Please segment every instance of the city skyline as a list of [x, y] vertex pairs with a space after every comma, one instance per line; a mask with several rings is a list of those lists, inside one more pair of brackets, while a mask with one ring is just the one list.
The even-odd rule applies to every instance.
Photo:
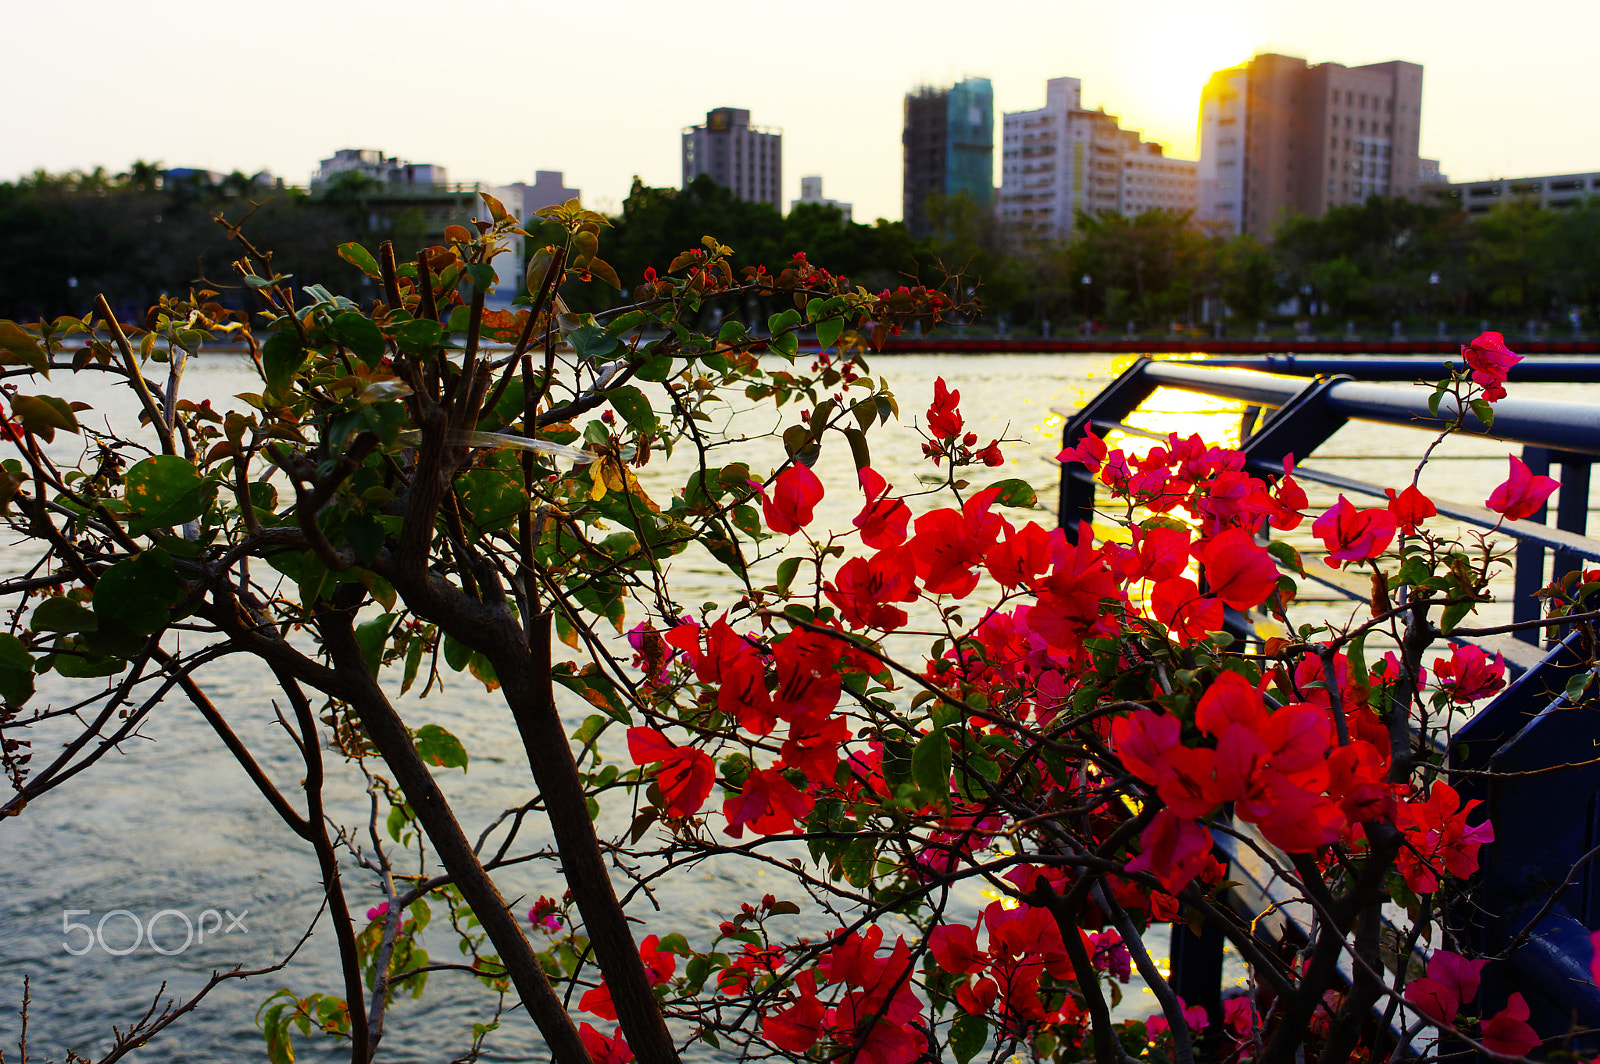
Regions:
[[[1600, 106], [1600, 89], [1583, 77], [1582, 52], [1600, 18], [1575, 2], [1542, 10], [1538, 24], [1507, 22], [1487, 3], [1460, 4], [1451, 16], [1368, 2], [1347, 3], [1334, 18], [1321, 8], [1237, 0], [1196, 7], [1156, 1], [1126, 12], [1076, 11], [1049, 3], [1014, 3], [975, 19], [967, 6], [933, 2], [917, 8], [820, 3], [802, 20], [764, 8], [688, 27], [670, 9], [625, 3], [627, 34], [607, 41], [575, 11], [534, 17], [508, 0], [487, 0], [455, 37], [426, 30], [425, 7], [414, 2], [323, 4], [286, 0], [281, 19], [247, 21], [229, 9], [182, 0], [136, 9], [85, 0], [72, 21], [37, 5], [8, 15], [18, 48], [0, 74], [10, 105], [0, 117], [0, 179], [13, 180], [34, 170], [124, 169], [136, 159], [217, 170], [269, 170], [299, 185], [335, 148], [371, 148], [448, 167], [453, 179], [502, 184], [561, 169], [596, 209], [617, 210], [635, 174], [651, 186], [676, 187], [681, 175], [681, 131], [718, 106], [744, 107], [784, 135], [783, 202], [798, 197], [801, 176], [819, 174], [861, 221], [900, 217], [902, 100], [917, 87], [988, 76], [994, 85], [996, 115], [1035, 108], [1048, 78], [1072, 75], [1090, 87], [1083, 104], [1106, 109], [1178, 158], [1195, 158], [1200, 93], [1209, 74], [1268, 51], [1354, 66], [1400, 59], [1426, 67], [1420, 154], [1439, 159], [1452, 181], [1597, 169], [1600, 142], [1578, 118]], [[537, 85], [572, 85], [541, 103]]]

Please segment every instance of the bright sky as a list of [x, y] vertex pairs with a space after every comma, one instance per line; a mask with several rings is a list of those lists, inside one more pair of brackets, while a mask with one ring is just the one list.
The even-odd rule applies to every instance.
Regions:
[[1124, 4], [1026, 0], [873, 0], [719, 4], [643, 0], [543, 3], [485, 0], [462, 5], [414, 0], [277, 0], [269, 5], [209, 0], [69, 0], [7, 5], [5, 58], [0, 70], [0, 181], [35, 170], [124, 169], [136, 158], [225, 171], [266, 169], [299, 184], [337, 147], [375, 147], [410, 161], [444, 164], [453, 180], [531, 181], [535, 169], [562, 170], [591, 207], [616, 210], [636, 173], [653, 186], [680, 183], [680, 131], [717, 105], [749, 108], [755, 124], [783, 129], [785, 200], [797, 197], [801, 174], [822, 174], [825, 195], [854, 203], [856, 220], [900, 216], [902, 98], [912, 87], [983, 75], [993, 79], [997, 112], [1042, 107], [1047, 77], [1079, 76], [1086, 106], [1103, 106], [1177, 155], [1194, 156], [1198, 94], [1208, 74], [1264, 50], [1353, 65], [1404, 58], [1425, 67], [1421, 150], [1455, 180], [1600, 170], [1600, 84], [1591, 65], [1600, 9], [1577, 0], [1554, 0], [1518, 14], [1499, 0], [1449, 4], [1408, 0], [1137, 0]]

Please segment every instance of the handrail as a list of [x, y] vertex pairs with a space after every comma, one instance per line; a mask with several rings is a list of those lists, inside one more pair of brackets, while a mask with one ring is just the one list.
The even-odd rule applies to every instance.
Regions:
[[[1600, 456], [1600, 406], [1569, 401], [1507, 398], [1495, 403], [1493, 427], [1485, 426], [1469, 408], [1461, 430], [1471, 434], [1504, 441]], [[1333, 378], [1322, 399], [1330, 413], [1346, 418], [1395, 425], [1441, 429], [1455, 420], [1457, 409], [1454, 398], [1446, 396], [1435, 413], [1428, 409], [1427, 395], [1419, 389], [1402, 389], [1345, 378]], [[1145, 362], [1130, 368], [1153, 386], [1172, 387], [1279, 408], [1306, 390], [1304, 381], [1255, 377], [1247, 371], [1210, 369], [1203, 363]]]
[[[1335, 375], [1348, 375], [1366, 381], [1412, 381], [1438, 379], [1446, 372], [1459, 372], [1468, 367], [1462, 358], [1390, 357], [1299, 355], [1290, 353], [1235, 357], [1207, 357], [1201, 364], [1209, 367], [1253, 370], [1270, 373], [1304, 377]], [[1589, 357], [1543, 356], [1518, 363], [1514, 372], [1517, 381], [1523, 383], [1600, 383], [1600, 359]]]

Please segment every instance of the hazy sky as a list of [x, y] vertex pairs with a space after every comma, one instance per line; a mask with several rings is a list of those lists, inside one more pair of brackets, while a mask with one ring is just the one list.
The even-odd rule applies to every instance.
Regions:
[[1523, 6], [1484, 2], [1242, 0], [1094, 2], [904, 2], [714, 3], [475, 0], [469, 5], [411, 0], [279, 0], [269, 5], [223, 0], [60, 0], [6, 5], [0, 97], [0, 180], [40, 169], [124, 169], [136, 158], [225, 171], [266, 169], [299, 184], [337, 147], [373, 147], [412, 161], [443, 163], [454, 180], [531, 181], [535, 169], [563, 170], [591, 206], [615, 211], [636, 174], [651, 185], [680, 183], [680, 131], [719, 105], [749, 108], [755, 123], [784, 131], [784, 199], [796, 198], [801, 174], [823, 174], [825, 194], [854, 203], [857, 220], [900, 216], [902, 98], [910, 88], [978, 75], [993, 79], [997, 112], [1042, 107], [1047, 77], [1081, 77], [1086, 106], [1102, 106], [1178, 155], [1194, 156], [1198, 95], [1208, 73], [1265, 50], [1352, 65], [1403, 58], [1425, 66], [1421, 154], [1439, 158], [1451, 179], [1600, 170], [1600, 79], [1593, 75], [1600, 7], [1568, 0]]

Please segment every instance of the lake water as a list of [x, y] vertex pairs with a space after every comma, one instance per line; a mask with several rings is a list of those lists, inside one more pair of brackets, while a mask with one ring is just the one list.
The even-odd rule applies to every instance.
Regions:
[[[186, 999], [216, 969], [269, 964], [294, 944], [317, 911], [320, 895], [313, 855], [271, 813], [211, 732], [184, 701], [165, 704], [121, 751], [0, 826], [0, 860], [7, 885], [0, 902], [0, 1046], [15, 1046], [24, 975], [32, 979], [30, 1052], [39, 1061], [104, 1051], [112, 1022], [126, 1026], [161, 990]], [[899, 397], [902, 419], [869, 433], [875, 467], [903, 492], [929, 471], [910, 423], [923, 420], [936, 375], [960, 390], [966, 423], [982, 440], [1005, 437], [1005, 470], [980, 470], [972, 477], [979, 486], [1003, 475], [1027, 478], [1040, 490], [1042, 524], [1053, 524], [1060, 418], [1051, 408], [1077, 408], [1129, 361], [1109, 356], [887, 356], [871, 362]], [[521, 745], [500, 701], [452, 673], [445, 693], [404, 707], [412, 726], [437, 722], [459, 735], [474, 757], [469, 772], [442, 772], [441, 781], [468, 833], [532, 797]], [[201, 1008], [133, 1059], [221, 1062], [263, 1058], [263, 1043], [253, 1013], [274, 990], [342, 992], [332, 935], [321, 929], [285, 971], [216, 989]], [[400, 1000], [391, 1015], [380, 1059], [437, 1064], [468, 1046], [470, 1025], [494, 1006], [475, 983], [437, 972], [421, 1001]], [[647, 930], [684, 931], [692, 942], [706, 943], [719, 920], [768, 890], [783, 894], [781, 882], [749, 867], [717, 866], [662, 883], [657, 914], [641, 901], [631, 909]], [[228, 658], [207, 668], [202, 683], [269, 771], [292, 793], [300, 764], [274, 720], [271, 677], [249, 660]], [[1425, 441], [1407, 430], [1362, 425], [1343, 430], [1313, 463], [1381, 483], [1403, 484]], [[1423, 480], [1424, 491], [1477, 505], [1504, 476], [1506, 446], [1486, 441], [1451, 442]], [[102, 929], [106, 943], [117, 951], [133, 942], [132, 917], [145, 922], [164, 910], [159, 944], [172, 951], [184, 941], [183, 920], [215, 909], [224, 928], [168, 958], [142, 944], [119, 957], [96, 948], [76, 957], [83, 932], [63, 935], [63, 919], [94, 924], [115, 910]], [[1236, 440], [1237, 406], [1161, 395], [1139, 424]], [[826, 444], [816, 468], [828, 489], [817, 526], [845, 529], [861, 505], [849, 449], [836, 438]], [[245, 361], [213, 354], [191, 365], [184, 394], [222, 406], [259, 385]], [[728, 599], [733, 585], [715, 566], [684, 556], [671, 572], [681, 603]], [[485, 1059], [538, 1059], [539, 1043], [525, 1014], [509, 1009]], [[359, 825], [366, 800], [359, 781], [330, 761], [330, 814]], [[552, 870], [535, 862], [500, 877], [508, 899], [560, 893]], [[60, 381], [39, 390], [87, 400], [123, 419], [131, 407], [101, 382]], [[723, 459], [770, 470], [782, 453], [771, 440], [730, 446]], [[644, 487], [660, 501], [683, 483], [685, 470], [655, 463], [640, 472]], [[358, 914], [380, 899], [372, 879], [347, 867], [345, 888]], [[300, 1038], [296, 1050], [304, 1061], [349, 1059], [331, 1042]], [[34, 707], [82, 695], [57, 681], [42, 683]], [[1571, 385], [1516, 386], [1514, 395], [1575, 397]], [[28, 554], [13, 544], [0, 553], [0, 574], [22, 571]], [[732, 420], [734, 433], [758, 434], [771, 423], [743, 413]], [[1133, 993], [1123, 1012], [1140, 1016], [1154, 1009], [1152, 998]], [[571, 699], [562, 706], [572, 728], [591, 710]], [[976, 888], [956, 900], [959, 909], [984, 903]], [[1333, 497], [1307, 484], [1315, 510]], [[523, 838], [538, 846], [544, 835], [532, 821]], [[1290, 540], [1312, 548], [1308, 523]], [[35, 761], [51, 757], [50, 743], [41, 741]], [[1164, 952], [1164, 931], [1150, 942]]]

